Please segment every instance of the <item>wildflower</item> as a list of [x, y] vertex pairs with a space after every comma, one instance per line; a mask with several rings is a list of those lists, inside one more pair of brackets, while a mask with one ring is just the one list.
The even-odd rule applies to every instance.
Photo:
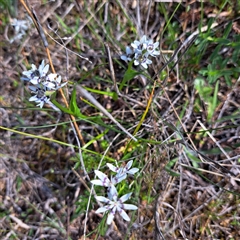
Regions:
[[35, 95], [30, 98], [29, 101], [34, 101], [39, 104], [36, 106], [39, 106], [41, 109], [45, 103], [49, 103], [50, 102], [50, 98], [47, 96], [46, 95], [47, 88], [43, 86], [39, 85], [35, 85], [37, 86], [29, 86], [30, 89]]
[[143, 50], [144, 48], [143, 47], [145, 43], [146, 45], [147, 39], [146, 35], [145, 34], [140, 40], [140, 41], [135, 40], [131, 45], [134, 49], [142, 50], [141, 49]]
[[159, 42], [155, 42], [154, 44], [152, 39], [149, 40], [144, 43], [143, 44], [143, 48], [146, 49], [148, 54], [154, 57], [157, 57], [155, 56], [160, 55], [160, 51], [157, 50], [158, 46], [159, 46]]
[[50, 101], [50, 95], [55, 91], [67, 84], [67, 82], [61, 84], [61, 76], [57, 74], [53, 73], [47, 74], [49, 69], [49, 64], [45, 64], [43, 59], [39, 67], [37, 69], [36, 65], [32, 64], [32, 68], [29, 70], [22, 73], [26, 77], [21, 77], [21, 80], [25, 80], [28, 81], [34, 85], [29, 87], [32, 93], [36, 94], [30, 98], [29, 101], [34, 101], [39, 104], [38, 105], [41, 109], [45, 103], [48, 103], [51, 107], [57, 111], [61, 111]]
[[41, 84], [45, 86], [50, 90], [57, 90], [67, 84], [67, 82], [66, 82], [62, 84], [60, 84], [61, 82], [61, 77], [60, 75], [51, 73], [52, 74], [47, 75], [45, 79], [40, 83], [43, 83]]
[[23, 73], [22, 74], [26, 76], [29, 80], [31, 83], [35, 85], [40, 83], [43, 78], [45, 78], [49, 69], [49, 64], [45, 65], [44, 62], [44, 60], [42, 60], [42, 62], [38, 69], [37, 68], [33, 63], [32, 65], [32, 69], [31, 69], [27, 71], [23, 71]]
[[102, 196], [97, 196], [96, 198], [98, 201], [106, 203], [106, 206], [98, 208], [96, 211], [96, 213], [103, 213], [107, 211], [110, 211], [108, 215], [107, 222], [108, 226], [112, 222], [115, 216], [116, 212], [119, 212], [120, 215], [124, 220], [129, 221], [130, 221], [130, 219], [126, 212], [123, 210], [137, 210], [137, 206], [130, 204], [124, 204], [124, 202], [128, 200], [130, 197], [132, 193], [130, 193], [126, 194], [118, 199], [117, 195], [114, 196], [112, 200], [104, 197]]
[[30, 26], [31, 24], [30, 19], [29, 21], [27, 20], [19, 20], [15, 18], [11, 20], [11, 25], [13, 26], [14, 30], [14, 32], [15, 36], [11, 39], [9, 40], [10, 42], [11, 43], [18, 40], [21, 40], [26, 33], [26, 32]]
[[136, 40], [132, 43], [131, 44], [131, 49], [130, 47], [126, 47], [126, 55], [122, 55], [121, 58], [123, 60], [127, 62], [132, 61], [133, 58], [134, 60], [134, 64], [135, 66], [139, 65], [146, 69], [149, 67], [147, 66], [153, 62], [149, 59], [150, 56], [153, 57], [160, 55], [160, 52], [156, 49], [158, 49], [159, 43], [157, 42], [154, 43], [152, 39], [147, 39], [147, 36], [145, 35], [139, 40], [141, 41]]
[[95, 174], [98, 176], [99, 180], [92, 180], [91, 183], [95, 185], [103, 186], [108, 188], [108, 197], [112, 199], [115, 194], [116, 196], [117, 191], [115, 185], [120, 182], [126, 178], [126, 175], [123, 175], [119, 176], [111, 177], [111, 181], [107, 176], [107, 175], [101, 172], [102, 171], [94, 170]]
[[28, 30], [29, 26], [29, 22], [25, 20], [19, 20], [15, 18], [12, 20], [12, 21], [11, 25], [13, 26], [16, 33], [24, 32]]
[[126, 49], [126, 55], [122, 55], [121, 58], [123, 60], [127, 62], [132, 60], [133, 59], [129, 57], [133, 54], [133, 52], [129, 46], [127, 46]]
[[117, 173], [117, 177], [125, 174], [126, 175], [128, 174], [133, 175], [140, 170], [137, 168], [132, 168], [131, 170], [132, 163], [133, 165], [133, 160], [132, 160], [130, 161], [125, 165], [127, 166], [121, 167], [116, 167], [113, 165], [109, 163], [107, 163], [107, 165], [111, 171], [115, 172]]
[[149, 67], [147, 66], [153, 62], [149, 59], [148, 58], [146, 55], [142, 55], [144, 56], [140, 56], [134, 60], [134, 65], [140, 65], [146, 69]]

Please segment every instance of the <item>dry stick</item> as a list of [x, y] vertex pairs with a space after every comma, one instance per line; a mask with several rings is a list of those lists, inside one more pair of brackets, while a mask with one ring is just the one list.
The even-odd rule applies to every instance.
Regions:
[[[212, 174], [217, 176], [224, 177], [222, 178], [226, 177], [226, 175], [219, 173], [203, 169], [204, 168], [198, 168], [194, 167], [181, 163], [178, 164], [186, 168], [187, 169], [192, 169], [198, 171], [199, 171], [199, 170], [203, 172]], [[240, 182], [240, 179], [238, 177], [228, 176], [229, 177], [230, 177], [234, 180], [238, 182]]]
[[[30, 16], [32, 17], [36, 27], [37, 28], [42, 40], [45, 47], [46, 51], [49, 61], [51, 68], [53, 73], [56, 73], [54, 67], [52, 63], [52, 58], [51, 60], [50, 52], [48, 48], [48, 43], [45, 35], [41, 25], [33, 8], [31, 13], [25, 4], [24, 2], [24, 7], [27, 8], [27, 11], [30, 12]], [[74, 132], [76, 132], [82, 143], [85, 144], [83, 138], [79, 129], [77, 125], [75, 117], [72, 115], [70, 115], [71, 121], [72, 119], [71, 124], [73, 124], [74, 128], [73, 127]], [[69, 107], [68, 103], [62, 89], [60, 87], [60, 92], [66, 106], [67, 107]], [[85, 175], [87, 175], [87, 176], [89, 180], [89, 177], [86, 171], [83, 160], [80, 154], [80, 159]], [[79, 147], [79, 151], [81, 151], [81, 146], [80, 146]], [[77, 141], [78, 143], [78, 139], [77, 137]], [[83, 186], [86, 186], [86, 182], [85, 185]], [[80, 142], [79, 144], [80, 145]]]
[[[62, 47], [60, 48], [62, 49], [58, 50], [58, 52], [62, 50], [63, 48], [66, 52], [67, 51], [79, 57], [80, 58], [84, 59], [90, 63], [92, 64], [92, 63], [88, 58], [84, 57], [81, 55], [71, 50], [65, 46], [66, 44], [67, 43], [62, 44], [55, 40], [51, 35], [46, 32], [46, 33], [50, 39], [60, 46]], [[94, 57], [96, 57], [96, 55], [91, 55]]]
[[139, 36], [142, 36], [143, 35], [141, 31], [142, 27], [141, 26], [141, 20], [140, 9], [140, 5], [139, 1], [141, 0], [137, 0], [136, 12], [137, 18], [136, 27], [137, 25], [137, 32]]
[[147, 35], [148, 33], [147, 28], [148, 30], [148, 25], [150, 13], [152, 2], [152, 0], [150, 0], [149, 5], [148, 3], [148, 8], [146, 20], [144, 30], [144, 34]]
[[218, 147], [226, 157], [228, 159], [230, 159], [230, 157], [227, 153], [218, 142], [209, 131], [203, 124], [200, 120], [197, 120], [197, 121], [199, 124], [208, 135]]
[[107, 53], [107, 57], [109, 62], [110, 73], [112, 80], [114, 84], [114, 88], [118, 95], [120, 95], [120, 94], [117, 84], [116, 80], [115, 73], [113, 65], [112, 58], [109, 46], [107, 43], [104, 43], [105, 48]]
[[29, 8], [25, 3], [23, 0], [20, 0], [21, 4], [23, 5], [25, 9], [28, 13], [32, 19], [34, 23], [34, 24], [38, 30], [38, 25], [32, 13]]

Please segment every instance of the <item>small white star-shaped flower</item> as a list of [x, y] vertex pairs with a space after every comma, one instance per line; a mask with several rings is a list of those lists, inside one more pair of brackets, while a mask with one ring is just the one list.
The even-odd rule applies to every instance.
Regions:
[[15, 41], [21, 40], [23, 38], [31, 24], [31, 22], [27, 20], [20, 20], [15, 18], [11, 20], [10, 19], [11, 23], [12, 27], [13, 25], [14, 30], [14, 34], [13, 38], [8, 41], [11, 43]]
[[145, 35], [139, 40], [140, 41], [136, 40], [132, 43], [131, 44], [132, 50], [130, 47], [126, 47], [126, 55], [122, 55], [121, 58], [123, 60], [127, 62], [132, 60], [133, 58], [134, 60], [134, 64], [135, 66], [139, 65], [146, 69], [147, 69], [149, 64], [152, 64], [152, 62], [149, 58], [150, 56], [155, 57], [159, 55], [160, 55], [160, 51], [158, 50], [159, 42], [155, 42], [155, 44], [152, 39], [147, 39], [147, 36]]
[[139, 171], [139, 169], [137, 168], [132, 168], [131, 170], [132, 163], [133, 165], [133, 160], [129, 161], [126, 165], [127, 166], [121, 167], [116, 167], [113, 165], [109, 163], [107, 163], [107, 167], [108, 166], [111, 171], [112, 169], [112, 171], [117, 173], [117, 176], [120, 176], [126, 174], [134, 175], [135, 173]]
[[142, 55], [144, 56], [139, 56], [138, 58], [134, 60], [134, 65], [140, 65], [146, 69], [149, 67], [147, 66], [153, 62], [149, 59], [148, 58], [146, 55]]
[[61, 82], [61, 76], [57, 74], [50, 73], [50, 74], [46, 76], [45, 80], [41, 82], [42, 84], [43, 85], [47, 87], [49, 91], [50, 90], [57, 90], [67, 84], [67, 82], [66, 82], [62, 84], [60, 84]]
[[41, 109], [45, 103], [49, 103], [50, 102], [50, 98], [45, 95], [46, 91], [46, 88], [41, 86], [42, 85], [37, 85], [35, 86], [29, 86], [30, 89], [35, 95], [30, 98], [29, 101], [34, 101], [39, 104], [36, 106], [39, 106]]
[[137, 206], [130, 204], [124, 204], [124, 202], [128, 200], [130, 197], [132, 193], [128, 193], [118, 199], [117, 195], [114, 196], [112, 200], [106, 198], [102, 196], [97, 196], [96, 198], [98, 201], [106, 203], [106, 206], [98, 208], [96, 211], [96, 213], [103, 213], [107, 211], [109, 211], [107, 221], [108, 226], [113, 220], [115, 216], [116, 212], [118, 212], [123, 219], [127, 221], [130, 221], [130, 219], [125, 210], [137, 210], [138, 208]]
[[49, 64], [45, 65], [44, 62], [44, 60], [42, 60], [42, 62], [38, 69], [37, 68], [33, 63], [32, 65], [32, 69], [31, 69], [27, 71], [23, 71], [23, 73], [22, 74], [26, 76], [29, 80], [31, 83], [35, 85], [40, 83], [43, 77], [44, 79], [45, 77], [46, 76], [49, 69]]
[[135, 40], [131, 45], [134, 49], [143, 50], [142, 48], [145, 43], [147, 42], [147, 38], [145, 34], [140, 40], [141, 41]]
[[159, 42], [155, 42], [154, 44], [152, 39], [151, 39], [147, 41], [143, 44], [143, 49], [146, 49], [147, 50], [146, 54], [147, 52], [147, 55], [152, 55], [150, 56], [157, 57], [155, 56], [160, 55], [160, 51], [157, 50], [158, 46], [159, 46]]
[[115, 185], [120, 182], [126, 178], [126, 175], [111, 177], [111, 180], [109, 179], [107, 175], [101, 172], [101, 171], [96, 170], [94, 171], [96, 175], [100, 179], [96, 180], [92, 180], [91, 182], [92, 184], [101, 186], [108, 187], [108, 194], [109, 198], [111, 198], [118, 193], [117, 192]]
[[133, 52], [129, 46], [127, 46], [126, 49], [126, 55], [122, 55], [120, 58], [125, 61], [128, 62], [132, 60], [132, 58], [130, 57], [133, 53]]

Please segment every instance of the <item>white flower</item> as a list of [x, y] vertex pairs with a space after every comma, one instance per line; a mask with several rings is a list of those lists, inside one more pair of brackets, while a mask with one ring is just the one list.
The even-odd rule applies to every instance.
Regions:
[[125, 165], [127, 166], [121, 167], [116, 167], [113, 165], [109, 163], [107, 163], [107, 167], [108, 166], [111, 171], [112, 169], [112, 171], [117, 173], [117, 177], [125, 174], [127, 175], [128, 174], [133, 175], [140, 170], [137, 168], [132, 168], [131, 170], [132, 163], [133, 165], [133, 160], [132, 160], [130, 161]]
[[128, 200], [130, 197], [132, 193], [129, 193], [127, 194], [118, 199], [117, 195], [114, 196], [112, 200], [106, 198], [102, 196], [97, 196], [96, 198], [98, 201], [106, 203], [106, 206], [98, 208], [96, 211], [96, 213], [103, 213], [107, 211], [110, 211], [108, 215], [107, 222], [108, 226], [112, 222], [117, 211], [124, 220], [129, 221], [130, 221], [130, 219], [126, 212], [123, 210], [137, 210], [138, 208], [137, 206], [130, 204], [124, 204], [124, 202]]
[[47, 75], [46, 77], [41, 83], [49, 89], [47, 90], [56, 90], [63, 87], [63, 86], [67, 84], [67, 82], [66, 82], [62, 84], [60, 84], [61, 82], [61, 77], [60, 75], [51, 73], [52, 74]]
[[148, 58], [146, 55], [142, 55], [144, 56], [139, 56], [138, 58], [134, 60], [134, 65], [139, 65], [139, 64], [146, 69], [149, 67], [147, 66], [153, 62], [149, 59]]
[[29, 80], [31, 83], [35, 85], [40, 83], [43, 78], [45, 78], [49, 69], [49, 64], [45, 65], [44, 62], [44, 60], [42, 60], [42, 62], [38, 69], [37, 68], [33, 63], [32, 65], [32, 69], [31, 69], [27, 71], [23, 71], [23, 73], [22, 74], [26, 76]]
[[11, 43], [17, 40], [21, 40], [26, 33], [26, 32], [30, 26], [30, 21], [24, 20], [19, 20], [15, 18], [11, 20], [11, 24], [14, 28], [14, 34], [13, 38], [9, 40], [10, 42]]
[[130, 57], [133, 53], [133, 52], [129, 46], [127, 46], [126, 49], [126, 55], [122, 55], [120, 58], [125, 61], [127, 62], [132, 60], [132, 58]]
[[50, 98], [45, 94], [47, 89], [46, 88], [41, 86], [42, 85], [37, 85], [35, 86], [29, 86], [30, 89], [35, 95], [30, 98], [29, 101], [34, 101], [39, 104], [36, 106], [39, 106], [41, 109], [45, 103], [49, 103], [50, 102]]
[[134, 49], [143, 50], [145, 49], [142, 48], [147, 41], [147, 38], [145, 34], [140, 40], [140, 41], [135, 40], [131, 45]]
[[101, 186], [108, 187], [108, 197], [112, 199], [114, 195], [117, 195], [117, 191], [115, 185], [120, 182], [126, 178], [126, 175], [111, 177], [111, 180], [109, 179], [107, 175], [101, 172], [101, 171], [96, 170], [94, 171], [96, 175], [101, 180], [92, 180], [91, 182], [92, 184]]
[[126, 55], [122, 55], [121, 58], [123, 60], [127, 62], [132, 60], [133, 58], [134, 60], [134, 64], [135, 66], [140, 65], [144, 68], [147, 69], [149, 64], [153, 63], [152, 62], [149, 58], [150, 56], [155, 57], [159, 55], [160, 55], [160, 51], [158, 50], [159, 42], [155, 42], [154, 44], [152, 39], [147, 39], [147, 36], [145, 35], [139, 40], [141, 41], [136, 40], [132, 43], [131, 44], [132, 50], [130, 47], [126, 47]]
[[147, 54], [152, 55], [150, 56], [157, 57], [155, 56], [160, 55], [160, 51], [157, 50], [158, 46], [159, 46], [159, 42], [155, 42], [154, 44], [152, 39], [151, 39], [147, 41], [143, 44], [143, 48], [147, 50]]
[[49, 64], [45, 65], [44, 61], [43, 59], [38, 69], [33, 63], [31, 69], [27, 71], [23, 71], [23, 75], [25, 75], [25, 77], [21, 77], [21, 80], [25, 80], [28, 81], [34, 85], [29, 87], [31, 91], [31, 92], [35, 94], [35, 95], [30, 98], [29, 101], [34, 101], [39, 104], [38, 105], [41, 109], [45, 103], [48, 103], [51, 107], [57, 111], [61, 111], [50, 101], [50, 95], [55, 91], [67, 84], [67, 82], [61, 84], [61, 77], [60, 75], [51, 73], [47, 75], [47, 73], [49, 69]]
[[24, 31], [27, 31], [29, 27], [29, 22], [25, 20], [19, 20], [15, 18], [12, 21], [11, 25], [13, 26], [16, 34], [21, 32], [24, 33], [26, 32]]

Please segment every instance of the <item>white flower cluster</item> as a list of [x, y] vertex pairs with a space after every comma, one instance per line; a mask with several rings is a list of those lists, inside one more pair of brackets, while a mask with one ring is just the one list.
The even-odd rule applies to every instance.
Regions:
[[95, 213], [99, 213], [108, 212], [107, 224], [110, 225], [113, 220], [116, 213], [117, 211], [125, 221], [130, 221], [130, 219], [125, 210], [137, 210], [137, 206], [130, 204], [124, 204], [124, 202], [128, 200], [130, 197], [132, 193], [130, 193], [126, 194], [119, 198], [118, 195], [117, 189], [116, 189], [115, 185], [127, 178], [127, 174], [133, 175], [134, 174], [140, 170], [137, 168], [131, 168], [133, 161], [129, 161], [126, 165], [125, 167], [116, 167], [113, 165], [109, 163], [107, 165], [111, 171], [115, 172], [117, 174], [113, 177], [111, 177], [111, 181], [107, 175], [101, 172], [102, 171], [95, 170], [95, 173], [99, 180], [92, 180], [91, 182], [92, 184], [107, 187], [107, 192], [108, 198], [101, 196], [97, 196], [96, 198], [98, 201], [106, 203], [106, 205], [97, 209]]
[[26, 32], [29, 28], [31, 24], [31, 22], [28, 18], [28, 20], [19, 20], [15, 18], [11, 20], [11, 25], [13, 26], [14, 30], [14, 36], [10, 41], [9, 39], [10, 43], [11, 43], [15, 41], [21, 40], [24, 36], [26, 33]]
[[57, 74], [52, 74], [54, 73], [47, 74], [47, 73], [49, 69], [49, 64], [45, 65], [43, 59], [42, 62], [38, 69], [37, 68], [34, 64], [32, 64], [32, 68], [30, 70], [22, 72], [22, 74], [27, 77], [23, 77], [20, 79], [28, 81], [33, 84], [33, 86], [29, 86], [29, 88], [33, 94], [36, 94], [30, 98], [29, 101], [35, 101], [41, 109], [45, 103], [50, 103], [50, 100], [49, 93], [57, 90], [67, 84], [67, 82], [62, 84], [61, 83], [61, 76]]
[[159, 42], [155, 42], [154, 44], [152, 39], [147, 39], [147, 37], [145, 34], [140, 40], [140, 41], [135, 40], [131, 45], [126, 47], [126, 55], [122, 55], [121, 58], [123, 60], [127, 62], [134, 60], [134, 65], [140, 65], [146, 69], [149, 67], [147, 66], [153, 62], [149, 59], [150, 56], [155, 57], [159, 55], [160, 55], [160, 51], [158, 50]]

